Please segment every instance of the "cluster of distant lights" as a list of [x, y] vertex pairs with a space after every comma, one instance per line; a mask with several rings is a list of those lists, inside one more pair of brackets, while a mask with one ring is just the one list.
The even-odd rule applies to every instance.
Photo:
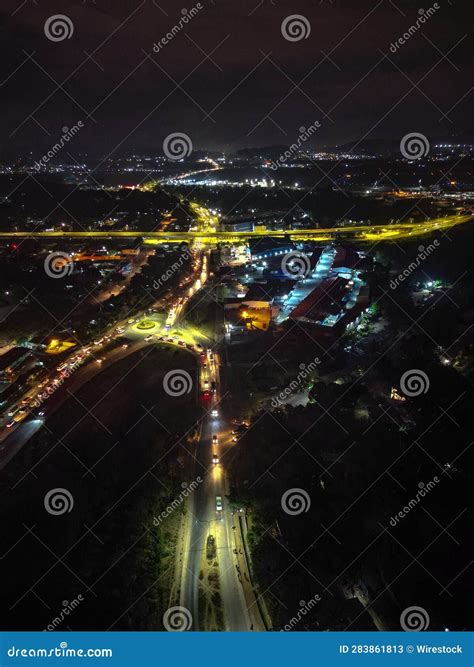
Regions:
[[444, 144], [436, 144], [435, 143], [434, 148], [450, 148], [448, 149], [455, 148], [467, 148], [470, 150], [472, 150], [474, 146], [471, 144], [458, 144], [446, 143]]
[[277, 182], [273, 179], [246, 179], [242, 181], [219, 180], [206, 178], [202, 179], [190, 178], [168, 178], [165, 182], [171, 185], [205, 186], [208, 187], [241, 187], [262, 188], [289, 187], [299, 188], [300, 186], [299, 182], [296, 182], [292, 185], [284, 184], [281, 180]]

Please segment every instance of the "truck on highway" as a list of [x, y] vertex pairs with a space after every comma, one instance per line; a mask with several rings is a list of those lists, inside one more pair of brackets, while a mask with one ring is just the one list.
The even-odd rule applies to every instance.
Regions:
[[216, 557], [216, 543], [215, 538], [212, 534], [207, 537], [206, 548], [206, 558], [210, 560]]

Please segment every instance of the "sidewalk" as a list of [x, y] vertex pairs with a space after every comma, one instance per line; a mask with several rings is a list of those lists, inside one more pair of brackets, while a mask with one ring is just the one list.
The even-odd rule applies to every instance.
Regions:
[[264, 632], [271, 629], [271, 623], [262, 598], [259, 598], [258, 592], [253, 584], [249, 562], [249, 557], [245, 543], [246, 528], [244, 525], [245, 519], [241, 514], [233, 513], [233, 524], [232, 528], [235, 542], [234, 553], [237, 559], [237, 568], [239, 579], [242, 585], [245, 599], [251, 622], [251, 629], [254, 631]]

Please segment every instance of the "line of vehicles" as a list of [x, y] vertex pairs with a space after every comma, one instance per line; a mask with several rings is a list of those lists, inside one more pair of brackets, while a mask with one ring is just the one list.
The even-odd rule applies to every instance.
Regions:
[[[4, 425], [7, 430], [3, 435], [2, 439], [6, 437], [9, 432], [28, 417], [41, 418], [45, 415], [42, 405], [64, 382], [77, 369], [95, 352], [99, 352], [100, 348], [119, 337], [126, 331], [127, 325], [138, 324], [145, 313], [135, 315], [108, 329], [108, 332], [86, 346], [82, 347], [57, 367], [55, 372], [49, 372], [49, 377], [32, 387], [23, 395], [22, 399], [12, 403], [4, 414], [10, 420]], [[165, 329], [169, 331], [178, 318], [189, 296], [182, 296], [175, 299], [169, 289], [166, 293], [156, 303], [145, 312], [149, 313], [158, 312], [160, 303], [162, 307], [169, 303], [170, 309]], [[202, 346], [189, 344], [175, 336], [161, 336], [156, 338], [157, 342], [163, 342], [177, 344], [198, 353], [204, 354]], [[207, 257], [203, 263], [201, 259], [198, 255], [193, 262], [193, 269], [195, 274], [201, 273], [201, 281], [203, 277], [201, 268], [202, 264], [206, 267]], [[180, 288], [184, 288], [195, 279], [194, 275], [184, 277], [180, 284]], [[105, 360], [104, 356], [94, 356], [97, 365], [101, 366]], [[156, 335], [148, 335], [145, 339], [148, 343], [154, 339]], [[122, 350], [130, 347], [130, 343], [122, 343]]]
[[6, 414], [12, 419], [4, 426], [10, 430], [30, 416], [36, 419], [44, 417], [43, 405], [69, 377], [93, 356], [97, 364], [101, 365], [106, 357], [96, 357], [94, 353], [98, 352], [101, 348], [122, 335], [125, 330], [125, 326], [118, 326], [110, 333], [77, 350], [70, 356], [59, 364], [53, 372], [45, 379], [37, 384], [25, 394], [21, 401], [11, 406]]
[[[33, 388], [19, 401], [11, 405], [5, 413], [9, 420], [5, 425], [6, 429], [10, 430], [30, 416], [36, 419], [44, 416], [44, 411], [40, 408], [70, 376], [91, 357], [94, 356], [95, 362], [100, 366], [105, 360], [105, 356], [95, 356], [100, 349], [118, 338], [126, 331], [126, 325], [115, 326], [112, 331], [95, 340], [88, 345], [81, 348], [57, 366], [56, 371]], [[168, 336], [159, 336], [155, 333], [144, 337], [146, 342], [152, 341], [175, 344], [188, 349], [205, 357], [206, 353], [200, 343], [194, 344], [187, 343], [176, 335]], [[140, 322], [141, 317], [137, 316], [128, 319], [127, 324], [132, 325]], [[126, 342], [121, 345], [124, 350], [130, 348], [130, 343]], [[211, 388], [215, 391], [216, 387], [214, 381]]]
[[[201, 353], [202, 364], [203, 384], [204, 389], [203, 394], [203, 398], [212, 398], [213, 405], [210, 411], [211, 419], [215, 422], [219, 416], [219, 412], [216, 406], [217, 398], [217, 375], [216, 366], [218, 360], [212, 350], [209, 349]], [[241, 419], [233, 419], [232, 443], [237, 443], [240, 438], [249, 429], [249, 424], [245, 421]], [[211, 437], [212, 457], [212, 462], [213, 466], [219, 465], [220, 461], [218, 452], [219, 442], [219, 437], [218, 433], [213, 433]], [[215, 495], [215, 509], [219, 519], [222, 519], [223, 505], [223, 500], [221, 495]]]

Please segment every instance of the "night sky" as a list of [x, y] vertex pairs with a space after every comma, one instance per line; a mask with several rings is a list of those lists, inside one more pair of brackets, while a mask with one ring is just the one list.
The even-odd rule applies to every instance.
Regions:
[[[69, 145], [71, 154], [85, 151], [94, 156], [149, 150], [159, 152], [166, 134], [182, 131], [191, 137], [195, 148], [229, 150], [248, 146], [293, 143], [301, 127], [307, 127], [317, 120], [322, 124], [311, 144], [318, 147], [366, 138], [396, 141], [407, 132], [422, 132], [433, 140], [437, 138], [469, 138], [472, 126], [473, 68], [471, 27], [474, 16], [473, 0], [440, 0], [433, 16], [394, 54], [389, 47], [418, 20], [420, 7], [426, 10], [435, 4], [400, 0], [262, 0], [202, 0], [202, 8], [168, 44], [155, 53], [152, 46], [179, 22], [184, 6], [188, 11], [198, 3], [192, 1], [185, 5], [167, 0], [1, 0], [1, 141], [3, 158], [43, 149], [56, 141], [63, 129], [82, 120], [85, 126]], [[48, 17], [62, 13], [73, 23], [71, 38], [55, 42], [47, 38], [43, 29]], [[307, 38], [292, 42], [282, 36], [282, 22], [293, 13], [305, 18], [311, 30]]]

